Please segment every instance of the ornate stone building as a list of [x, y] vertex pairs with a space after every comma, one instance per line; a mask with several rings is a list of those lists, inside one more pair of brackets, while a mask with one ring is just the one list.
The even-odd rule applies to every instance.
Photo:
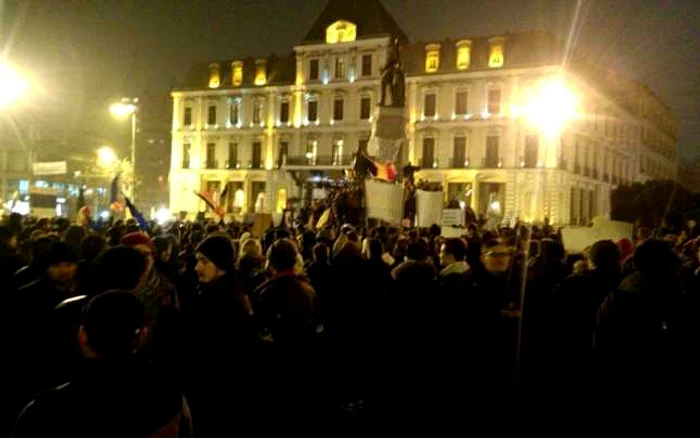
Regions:
[[227, 210], [231, 213], [258, 211], [280, 213], [289, 197], [322, 196], [321, 192], [302, 190], [303, 184], [342, 178], [342, 171], [351, 167], [353, 152], [369, 140], [372, 116], [379, 97], [381, 68], [387, 60], [393, 37], [398, 38], [407, 82], [407, 143], [400, 153], [400, 161], [422, 166], [416, 177], [444, 183], [446, 201], [455, 200], [480, 212], [498, 205], [504, 217], [551, 221], [558, 224], [585, 223], [595, 215], [610, 213], [610, 192], [615, 185], [655, 178], [676, 176], [676, 120], [667, 108], [647, 87], [575, 61], [563, 68], [563, 46], [547, 33], [530, 32], [412, 43], [378, 0], [331, 0], [304, 40], [287, 56], [220, 60], [194, 66], [183, 85], [173, 92], [173, 118], [170, 210], [195, 213], [204, 207], [192, 192], [198, 189], [218, 193], [228, 184]]

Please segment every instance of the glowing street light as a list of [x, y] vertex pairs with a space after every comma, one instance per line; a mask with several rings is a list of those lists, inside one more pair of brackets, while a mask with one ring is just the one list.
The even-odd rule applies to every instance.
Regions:
[[543, 83], [539, 86], [530, 99], [523, 108], [523, 114], [530, 122], [534, 126], [549, 138], [554, 138], [559, 134], [565, 125], [576, 117], [578, 109], [578, 99], [571, 90], [560, 79], [555, 79]]
[[135, 163], [136, 155], [136, 129], [138, 106], [139, 98], [124, 98], [119, 102], [115, 103], [110, 106], [110, 111], [114, 117], [123, 120], [131, 116], [131, 154], [132, 176], [131, 180], [132, 196], [135, 200], [136, 174], [136, 167]]
[[118, 158], [114, 150], [108, 146], [104, 146], [97, 150], [97, 162], [98, 166], [102, 168], [109, 169], [113, 167], [117, 162]]
[[5, 108], [17, 101], [27, 92], [30, 86], [29, 81], [22, 76], [16, 69], [6, 63], [0, 62], [0, 108]]

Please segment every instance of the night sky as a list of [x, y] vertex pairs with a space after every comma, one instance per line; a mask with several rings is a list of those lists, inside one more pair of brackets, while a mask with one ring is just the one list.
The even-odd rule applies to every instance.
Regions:
[[[187, 71], [193, 61], [263, 55], [291, 53], [293, 45], [301, 41], [328, 0], [91, 0], [5, 0], [4, 21], [5, 46], [11, 61], [29, 72], [35, 85], [34, 90], [15, 111], [41, 125], [48, 135], [71, 137], [71, 133], [82, 133], [93, 142], [107, 142], [116, 146], [127, 143], [128, 127], [112, 120], [106, 110], [111, 100], [123, 96], [147, 96], [152, 103], [150, 123], [160, 122], [167, 128], [167, 93]], [[646, 83], [670, 105], [680, 120], [680, 153], [685, 162], [700, 158], [700, 70], [700, 9], [696, 0], [657, 1], [605, 0], [583, 0], [580, 12], [583, 19], [576, 47], [601, 65], [617, 70]], [[543, 28], [564, 39], [569, 32], [577, 2], [573, 0], [502, 0], [476, 1], [454, 0], [383, 0], [384, 4], [413, 42]]]

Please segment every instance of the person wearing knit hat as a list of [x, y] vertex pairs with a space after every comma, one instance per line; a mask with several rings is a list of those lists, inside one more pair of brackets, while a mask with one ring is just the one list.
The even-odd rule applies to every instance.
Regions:
[[63, 242], [55, 242], [48, 250], [46, 256], [47, 274], [50, 279], [59, 285], [68, 286], [73, 280], [77, 270], [78, 256], [69, 245]]
[[215, 235], [207, 238], [198, 245], [196, 251], [197, 264], [195, 267], [200, 283], [209, 283], [227, 274], [233, 272], [235, 260], [235, 251], [231, 240], [225, 236]]

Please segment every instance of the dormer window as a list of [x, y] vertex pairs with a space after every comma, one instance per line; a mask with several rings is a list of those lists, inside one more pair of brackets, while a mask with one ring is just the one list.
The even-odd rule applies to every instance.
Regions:
[[217, 63], [211, 63], [209, 66], [209, 88], [219, 88], [221, 84], [220, 65]]
[[262, 86], [266, 85], [267, 81], [267, 59], [258, 59], [255, 64], [256, 66], [255, 85]]
[[469, 69], [470, 65], [471, 57], [471, 41], [467, 40], [462, 40], [456, 43], [457, 53], [457, 64], [456, 66], [458, 70], [465, 70]]
[[357, 30], [357, 26], [349, 21], [339, 20], [328, 27], [326, 31], [326, 43], [331, 44], [350, 42], [356, 41]]
[[430, 44], [426, 46], [426, 61], [425, 68], [426, 72], [430, 73], [435, 72], [439, 69], [440, 57], [440, 44]]
[[232, 64], [232, 85], [235, 87], [241, 86], [243, 79], [243, 61], [234, 61]]
[[495, 37], [490, 39], [489, 40], [489, 68], [499, 68], [503, 66], [504, 62], [504, 53], [505, 37]]

